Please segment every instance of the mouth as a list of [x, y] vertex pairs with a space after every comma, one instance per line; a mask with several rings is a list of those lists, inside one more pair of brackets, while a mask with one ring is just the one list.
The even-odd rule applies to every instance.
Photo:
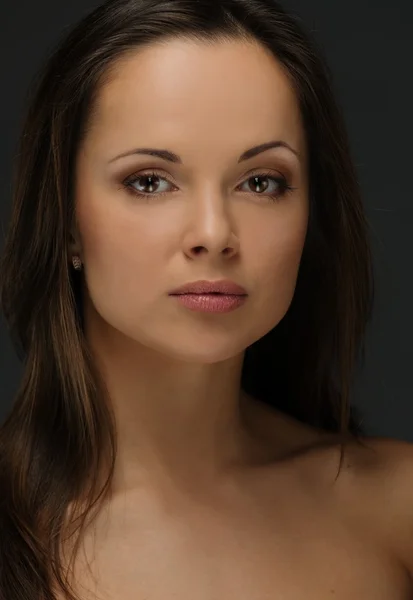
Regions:
[[176, 297], [178, 302], [186, 308], [196, 312], [213, 313], [225, 313], [230, 312], [242, 306], [246, 301], [247, 294], [231, 294], [219, 292], [203, 292], [201, 293], [185, 292], [183, 293], [171, 294], [171, 296]]
[[183, 292], [185, 293], [175, 294], [170, 294], [173, 295], [208, 295], [227, 296], [243, 296], [247, 294], [234, 294], [219, 292]]
[[186, 293], [174, 294], [169, 294], [172, 296], [177, 296], [200, 297], [211, 297], [232, 298], [242, 298], [247, 296], [247, 294], [233, 294], [217, 292], [204, 292], [200, 293], [190, 292], [184, 292]]
[[208, 295], [231, 296], [243, 296], [247, 295], [246, 290], [241, 286], [230, 280], [221, 280], [215, 281], [201, 280], [199, 281], [191, 282], [173, 290], [171, 290], [170, 295]]

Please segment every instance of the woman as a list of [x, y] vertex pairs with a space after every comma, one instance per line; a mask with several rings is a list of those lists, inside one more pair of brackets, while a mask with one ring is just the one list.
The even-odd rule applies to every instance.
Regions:
[[239, 599], [410, 599], [412, 589], [412, 446], [396, 440], [364, 437], [350, 407], [350, 390], [356, 361], [363, 353], [363, 336], [372, 308], [373, 278], [367, 226], [342, 115], [333, 97], [331, 77], [322, 57], [297, 21], [272, 0], [114, 0], [100, 6], [71, 30], [44, 66], [34, 86], [22, 130], [14, 178], [13, 211], [2, 262], [1, 301], [16, 346], [25, 363], [23, 382], [0, 433], [1, 485], [0, 591], [7, 600], [55, 599]]

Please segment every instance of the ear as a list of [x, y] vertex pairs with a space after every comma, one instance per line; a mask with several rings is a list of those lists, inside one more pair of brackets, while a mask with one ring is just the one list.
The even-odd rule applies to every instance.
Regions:
[[69, 233], [68, 256], [69, 262], [71, 262], [74, 255], [79, 256], [82, 260], [82, 250], [79, 233], [74, 226]]

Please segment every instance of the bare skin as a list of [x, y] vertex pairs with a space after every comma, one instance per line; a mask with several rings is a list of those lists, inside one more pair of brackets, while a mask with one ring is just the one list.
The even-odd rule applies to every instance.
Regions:
[[[339, 460], [339, 447], [335, 436], [304, 425], [258, 402], [254, 407], [254, 431], [255, 438], [254, 466], [235, 470], [209, 490], [196, 485], [179, 490], [172, 485], [157, 490], [145, 488], [116, 499], [108, 510], [101, 514], [86, 537], [75, 570], [76, 591], [82, 600], [162, 600], [166, 597], [196, 600], [227, 598], [246, 600], [316, 600], [362, 598], [366, 600], [411, 600], [413, 591], [412, 579], [399, 551], [401, 547], [397, 516], [402, 523], [404, 515], [397, 513], [397, 507], [388, 502], [386, 481], [394, 496], [400, 483], [393, 473], [404, 453], [412, 465], [412, 447], [408, 444], [382, 438], [363, 438], [364, 448], [352, 443], [347, 447], [341, 474], [335, 483]], [[280, 442], [275, 445], [276, 433]]]
[[[84, 263], [86, 335], [106, 382], [116, 418], [119, 444], [111, 502], [82, 541], [97, 587], [80, 558], [75, 570], [75, 587], [81, 600], [228, 600], [322, 600], [327, 599], [406, 600], [411, 593], [405, 562], [410, 544], [402, 517], [409, 503], [403, 494], [386, 495], [383, 480], [400, 490], [386, 443], [371, 441], [377, 452], [350, 445], [342, 474], [334, 485], [340, 455], [336, 439], [288, 418], [240, 393], [240, 382], [245, 349], [277, 325], [285, 315], [293, 298], [308, 222], [308, 159], [298, 103], [284, 71], [263, 49], [237, 41], [209, 46], [176, 40], [135, 54], [119, 64], [100, 94], [98, 112], [77, 160], [76, 203], [78, 226], [69, 255], [78, 254]], [[175, 287], [193, 280], [231, 278], [246, 288], [249, 296], [243, 307], [225, 315], [194, 313], [179, 305], [168, 294]], [[182, 164], [151, 156], [115, 157], [137, 147], [168, 149], [180, 155]], [[158, 179], [130, 182], [135, 190], [153, 194], [149, 199], [130, 194], [123, 185], [125, 178], [158, 170]], [[281, 140], [290, 146], [270, 149], [245, 161], [237, 160], [247, 149], [272, 140]], [[293, 189], [273, 202], [268, 194], [281, 191], [280, 175]], [[272, 173], [255, 182], [250, 179], [262, 172]]]

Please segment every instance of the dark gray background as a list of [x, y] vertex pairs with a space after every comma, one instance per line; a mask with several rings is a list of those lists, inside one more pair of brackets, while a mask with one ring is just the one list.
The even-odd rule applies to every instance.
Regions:
[[[284, 0], [284, 5], [299, 14], [323, 48], [333, 72], [338, 99], [344, 108], [354, 155], [362, 185], [367, 216], [371, 225], [376, 277], [376, 299], [374, 317], [367, 334], [367, 362], [355, 388], [356, 404], [364, 414], [364, 426], [367, 434], [392, 437], [413, 441], [413, 353], [411, 349], [413, 337], [413, 270], [411, 266], [413, 255], [413, 188], [412, 116], [413, 0], [318, 0]], [[99, 1], [73, 0], [69, 3], [46, 0], [12, 2], [2, 0], [0, 11], [1, 84], [0, 105], [1, 132], [0, 143], [0, 189], [1, 251], [10, 212], [10, 176], [24, 96], [29, 81], [44, 55], [55, 43], [64, 30], [96, 6]], [[21, 374], [21, 367], [12, 347], [4, 322], [0, 318], [0, 422], [8, 411]]]

